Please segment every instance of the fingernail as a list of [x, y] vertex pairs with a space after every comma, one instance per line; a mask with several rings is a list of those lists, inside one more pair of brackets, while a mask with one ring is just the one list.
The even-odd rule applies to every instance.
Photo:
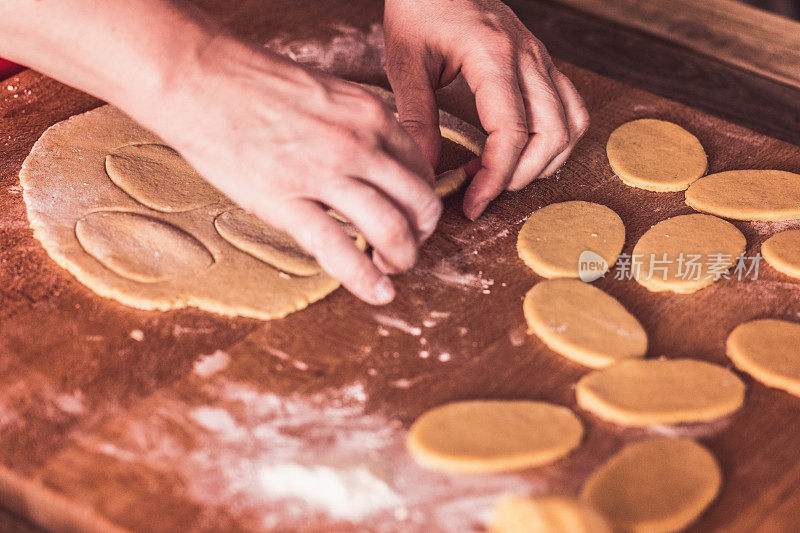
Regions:
[[387, 277], [383, 277], [374, 287], [373, 292], [376, 302], [380, 304], [387, 304], [393, 300], [395, 295], [395, 291], [391, 281]]
[[467, 215], [470, 220], [475, 221], [484, 211], [489, 204], [489, 200], [483, 200], [476, 204], [468, 211]]

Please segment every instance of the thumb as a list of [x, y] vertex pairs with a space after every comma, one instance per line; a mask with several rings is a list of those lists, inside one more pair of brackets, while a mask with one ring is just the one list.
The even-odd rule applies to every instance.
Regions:
[[428, 72], [422, 63], [412, 65], [403, 61], [403, 65], [387, 65], [387, 72], [395, 97], [400, 123], [414, 140], [431, 165], [435, 169], [438, 163], [441, 150], [441, 136], [439, 128], [438, 106], [436, 102], [435, 91]]

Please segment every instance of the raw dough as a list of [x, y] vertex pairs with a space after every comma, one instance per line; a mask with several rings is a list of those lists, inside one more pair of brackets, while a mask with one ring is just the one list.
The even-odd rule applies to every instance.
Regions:
[[[439, 128], [442, 137], [462, 146], [477, 156], [482, 154], [486, 138], [486, 135], [472, 125], [445, 111], [439, 109]], [[467, 175], [463, 166], [442, 173], [436, 176], [435, 191], [440, 197], [444, 197], [456, 191], [466, 182]], [[377, 96], [393, 110], [397, 116], [395, 95], [379, 86], [360, 84]]]
[[237, 248], [265, 262], [273, 265], [288, 273], [300, 276], [310, 276], [321, 273], [322, 269], [312, 256], [297, 246], [296, 242], [289, 235], [266, 224], [258, 217], [240, 208], [236, 208], [221, 214], [215, 218], [214, 225], [221, 237]]
[[683, 294], [694, 292], [713, 283], [733, 266], [746, 249], [746, 239], [738, 229], [728, 222], [710, 215], [692, 214], [678, 216], [661, 221], [648, 230], [640, 239], [634, 248], [631, 260], [637, 265], [632, 268], [634, 279], [653, 292], [670, 291]]
[[776, 319], [758, 319], [741, 324], [732, 331], [727, 340], [727, 354], [736, 366], [767, 386], [784, 390], [796, 396], [800, 396], [800, 324]]
[[410, 452], [421, 465], [434, 469], [465, 472], [492, 472], [523, 469], [550, 463], [566, 455], [578, 446], [583, 434], [582, 425], [574, 413], [566, 407], [535, 401], [464, 401], [447, 404], [428, 411], [415, 421], [409, 432], [407, 445]]
[[534, 497], [506, 496], [499, 499], [495, 512], [494, 519], [490, 528], [490, 533], [612, 533], [612, 529], [604, 517], [588, 503], [564, 496], [544, 496]]
[[773, 235], [762, 244], [761, 249], [762, 255], [767, 262], [771, 266], [776, 270], [791, 277], [800, 279], [800, 230], [789, 230]]
[[[200, 192], [180, 193], [197, 187], [197, 177], [160, 148], [164, 142], [112, 106], [104, 106], [60, 123], [48, 129], [37, 142], [19, 172], [29, 219], [35, 235], [52, 258], [98, 294], [138, 308], [163, 310], [192, 306], [224, 314], [269, 319], [283, 316], [327, 295], [338, 286], [338, 281], [323, 273], [300, 277], [284, 273], [276, 263], [267, 263], [230, 245], [215, 229], [215, 218], [237, 207], [220, 193], [208, 204], [211, 188], [200, 186]], [[164, 177], [164, 187], [157, 192], [149, 188], [155, 178], [149, 174], [139, 181], [129, 170], [133, 168], [156, 168], [180, 168], [176, 174]], [[125, 190], [116, 185], [106, 172], [106, 155], [125, 154], [124, 158], [110, 160]], [[141, 154], [144, 145], [144, 163], [137, 162], [134, 154]], [[154, 163], [154, 151], [163, 156], [158, 164]], [[193, 204], [201, 207], [182, 211]]]
[[594, 506], [610, 520], [615, 527], [623, 531], [655, 533], [676, 531], [685, 527], [697, 518], [715, 498], [721, 486], [721, 471], [713, 455], [704, 447], [690, 440], [681, 439], [657, 438], [629, 445], [610, 459], [590, 476], [582, 489], [581, 498]]
[[607, 155], [611, 166], [616, 175], [627, 185], [647, 190], [660, 192], [684, 190], [707, 171], [707, 158], [702, 146], [696, 137], [678, 125], [664, 121], [652, 119], [640, 119], [625, 123], [612, 132], [607, 143]]
[[552, 350], [578, 363], [595, 368], [605, 367], [623, 359], [644, 356], [647, 350], [647, 335], [638, 320], [625, 309], [617, 300], [587, 283], [570, 279], [559, 279], [540, 282], [527, 293], [524, 302], [524, 313], [531, 332], [535, 334]]
[[598, 269], [597, 276], [607, 271], [609, 267], [614, 265], [625, 241], [625, 227], [619, 216], [608, 207], [594, 203], [582, 201], [568, 201], [548, 205], [534, 212], [524, 224], [519, 234], [517, 245], [518, 253], [527, 266], [541, 276], [548, 278], [575, 277], [580, 276], [579, 261], [587, 261], [588, 251], [597, 254], [592, 259], [604, 261], [607, 267]]
[[161, 144], [135, 144], [121, 146], [105, 157], [105, 165], [108, 176], [115, 184], [137, 201], [154, 210], [165, 212], [180, 212], [195, 209], [216, 202], [221, 194], [192, 168], [175, 150]]
[[744, 402], [745, 385], [735, 374], [722, 367], [702, 361], [687, 359], [671, 360], [629, 360], [586, 375], [577, 383], [576, 392], [578, 404], [583, 408], [606, 420], [623, 425], [640, 426], [652, 424], [673, 424], [709, 421], [725, 416], [739, 409]]
[[777, 170], [736, 170], [709, 175], [693, 184], [686, 192], [686, 204], [697, 210], [728, 218], [743, 220], [780, 221], [800, 218], [800, 174]]

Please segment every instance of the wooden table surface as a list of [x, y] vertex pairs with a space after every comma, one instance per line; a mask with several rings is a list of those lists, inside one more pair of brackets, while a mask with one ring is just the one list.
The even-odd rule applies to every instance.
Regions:
[[[226, 318], [192, 309], [164, 313], [135, 310], [94, 295], [51, 261], [28, 228], [17, 173], [32, 144], [49, 125], [99, 105], [99, 101], [29, 70], [3, 83], [0, 95], [0, 502], [9, 511], [0, 517], [9, 530], [55, 529], [71, 531], [478, 530], [499, 492], [574, 494], [590, 472], [625, 443], [653, 435], [689, 435], [708, 445], [721, 463], [725, 479], [720, 497], [691, 529], [695, 531], [794, 531], [800, 518], [800, 464], [797, 460], [800, 399], [764, 387], [745, 376], [749, 391], [743, 410], [715, 424], [679, 428], [623, 429], [581, 413], [587, 436], [577, 452], [549, 467], [501, 476], [448, 476], [419, 469], [403, 451], [404, 430], [424, 410], [447, 401], [470, 398], [531, 398], [575, 407], [572, 384], [588, 370], [556, 355], [526, 333], [520, 299], [540, 279], [522, 265], [515, 252], [516, 233], [531, 211], [553, 202], [580, 198], [613, 207], [627, 225], [626, 253], [654, 222], [689, 212], [680, 193], [658, 194], [627, 188], [612, 174], [605, 157], [605, 141], [614, 127], [632, 118], [655, 117], [677, 122], [696, 134], [707, 150], [711, 172], [744, 168], [800, 169], [800, 148], [761, 133], [800, 143], [794, 89], [552, 3], [516, 1], [512, 5], [556, 55], [675, 98], [669, 100], [560, 61], [588, 103], [593, 125], [559, 175], [502, 197], [474, 224], [460, 216], [460, 197], [449, 198], [438, 232], [423, 248], [418, 268], [397, 278], [398, 300], [384, 308], [367, 307], [341, 289], [305, 310], [273, 322]], [[633, 282], [608, 276], [595, 284], [620, 300], [640, 319], [650, 335], [649, 356], [690, 357], [727, 365], [723, 340], [736, 324], [754, 317], [799, 318], [800, 285], [762, 263], [758, 280], [720, 282], [693, 295], [652, 294]], [[382, 83], [378, 3], [365, 0], [338, 3], [302, 2], [290, 10], [245, 0], [223, 11], [221, 0], [199, 2], [244, 35], [356, 81]], [[798, 224], [734, 222], [747, 237], [750, 256], [771, 233]], [[442, 106], [474, 123], [476, 115], [468, 94], [458, 86], [442, 95]], [[674, 101], [682, 100], [737, 123], [728, 122]], [[464, 156], [451, 150], [450, 163]]]

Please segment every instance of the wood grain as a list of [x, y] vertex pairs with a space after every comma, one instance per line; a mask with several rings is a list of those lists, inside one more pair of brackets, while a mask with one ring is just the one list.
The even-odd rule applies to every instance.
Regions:
[[556, 0], [570, 6], [629, 27], [635, 28], [681, 45], [733, 65], [800, 88], [800, 23], [733, 0], [671, 0], [667, 2], [660, 0]]
[[[22, 161], [46, 126], [99, 105], [99, 101], [28, 70], [10, 81], [15, 88], [0, 95], [0, 502], [53, 530], [210, 531], [253, 531], [266, 528], [264, 517], [285, 525], [284, 530], [351, 531], [392, 524], [398, 529], [433, 531], [436, 514], [452, 502], [445, 493], [408, 505], [409, 517], [399, 523], [390, 510], [357, 524], [316, 513], [293, 515], [291, 504], [239, 486], [237, 479], [283, 457], [288, 442], [313, 455], [303, 460], [325, 462], [331, 447], [382, 472], [403, 472], [416, 482], [419, 493], [450, 482], [454, 490], [469, 482], [428, 473], [409, 464], [402, 446], [403, 430], [424, 410], [447, 401], [470, 398], [532, 398], [576, 407], [571, 385], [588, 370], [551, 353], [538, 339], [526, 336], [520, 298], [539, 280], [515, 255], [516, 234], [528, 213], [549, 203], [571, 199], [598, 201], [614, 209], [627, 224], [626, 253], [654, 222], [689, 211], [680, 193], [659, 194], [627, 188], [611, 172], [603, 151], [608, 134], [623, 121], [646, 116], [672, 120], [694, 132], [707, 149], [711, 172], [740, 168], [800, 169], [799, 148], [560, 61], [587, 101], [593, 125], [566, 166], [554, 177], [501, 197], [476, 224], [460, 215], [458, 196], [449, 200], [439, 230], [422, 251], [417, 269], [398, 277], [398, 301], [375, 310], [339, 289], [325, 300], [287, 318], [266, 323], [221, 317], [194, 310], [163, 313], [139, 311], [93, 295], [47, 257], [27, 226], [17, 175]], [[726, 478], [721, 496], [691, 531], [793, 531], [800, 518], [800, 471], [796, 428], [800, 422], [800, 399], [764, 387], [744, 376], [749, 392], [744, 410], [719, 423], [677, 429], [677, 434], [694, 436], [710, 447], [721, 463]], [[621, 301], [641, 320], [650, 337], [649, 356], [690, 357], [726, 364], [723, 339], [740, 321], [763, 316], [793, 319], [800, 313], [800, 285], [764, 265], [758, 281], [722, 281], [693, 295], [651, 294], [634, 282], [608, 277], [595, 283]], [[262, 2], [244, 1], [224, 12], [225, 20], [243, 34], [265, 43], [275, 39], [324, 48], [332, 43], [369, 37], [380, 14], [374, 2], [302, 3], [293, 24], [291, 9], [278, 10], [270, 21]], [[580, 412], [588, 432], [580, 450], [554, 465], [520, 473], [522, 491], [574, 494], [591, 471], [624, 444], [659, 431], [622, 429]], [[380, 55], [366, 45], [358, 58], [323, 54], [326, 69], [360, 81], [381, 82]], [[776, 229], [797, 224], [734, 222], [747, 237], [749, 255]], [[472, 100], [462, 87], [441, 94], [443, 108], [474, 122]], [[194, 369], [203, 356], [219, 350], [229, 357], [228, 366], [207, 377]], [[230, 435], [209, 427], [202, 414], [214, 413], [244, 433]], [[389, 442], [377, 457], [363, 453], [367, 435], [385, 435]], [[468, 501], [466, 516], [492, 502], [486, 498]], [[355, 434], [363, 439], [336, 446], [336, 436]], [[288, 425], [283, 433], [270, 433], [278, 419]], [[299, 409], [278, 417], [275, 405]], [[471, 481], [490, 488], [494, 476]], [[359, 392], [341, 405], [343, 391]], [[140, 342], [129, 335], [138, 328], [145, 336]], [[298, 28], [291, 36], [279, 37], [286, 27]], [[498, 489], [477, 490], [483, 498]], [[223, 9], [209, 0], [205, 9]]]

